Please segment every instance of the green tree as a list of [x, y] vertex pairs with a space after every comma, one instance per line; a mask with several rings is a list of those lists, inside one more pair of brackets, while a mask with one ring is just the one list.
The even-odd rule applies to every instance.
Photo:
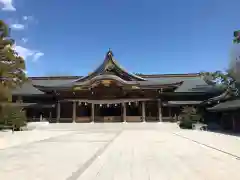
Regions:
[[[9, 35], [10, 31], [8, 27], [4, 22], [4, 21], [0, 20], [0, 82], [0, 118], [5, 116], [8, 111], [5, 111], [5, 109], [9, 109], [9, 107], [4, 107], [7, 105], [11, 105], [11, 101], [12, 95], [11, 93], [13, 89], [17, 87], [22, 85], [26, 80], [25, 69], [25, 63], [23, 58], [13, 49], [14, 41]], [[15, 109], [16, 111], [16, 108], [12, 108]]]
[[234, 30], [234, 36], [233, 43], [235, 44], [239, 44], [240, 42], [240, 30], [236, 30], [235, 32]]
[[134, 74], [138, 76], [144, 75], [141, 73], [132, 73]]
[[230, 86], [234, 85], [235, 81], [234, 76], [233, 78], [233, 73], [229, 70], [225, 72], [221, 71], [209, 72], [201, 72], [200, 75], [203, 76], [204, 80], [209, 84], [214, 85], [222, 85], [227, 87]]
[[8, 105], [3, 107], [4, 111], [4, 113], [2, 113], [0, 124], [2, 124], [4, 128], [5, 127], [14, 127], [16, 131], [17, 130], [21, 130], [19, 129], [26, 124], [27, 119], [25, 114], [25, 110], [24, 112], [21, 107], [14, 107], [10, 105]]
[[[237, 64], [237, 63], [232, 66], [230, 66], [228, 70], [224, 72], [224, 71], [206, 72], [202, 72], [200, 73], [203, 77], [205, 81], [209, 84], [214, 85], [221, 85], [227, 89], [227, 91], [232, 92], [233, 92], [233, 95], [237, 96], [240, 89], [240, 84], [238, 79], [238, 83], [236, 80], [239, 78], [236, 69], [238, 69], [239, 68]], [[234, 31], [233, 36], [233, 44], [240, 44], [240, 30], [236, 30], [238, 31]], [[239, 58], [237, 57], [236, 57], [237, 59]]]

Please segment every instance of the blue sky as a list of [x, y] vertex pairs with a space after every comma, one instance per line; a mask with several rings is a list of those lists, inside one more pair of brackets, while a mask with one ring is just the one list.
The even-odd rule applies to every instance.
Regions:
[[207, 71], [222, 70], [227, 68], [230, 57], [230, 51], [232, 47], [232, 41], [233, 31], [240, 28], [239, 12], [240, 0], [234, 0], [229, 1], [219, 0], [125, 0], [70, 0], [66, 1], [62, 0], [44, 0], [40, 1], [32, 0], [0, 0], [0, 18], [6, 21], [12, 28], [12, 36], [16, 41], [16, 49], [25, 57], [29, 76], [66, 75], [85, 75], [94, 70], [103, 60], [108, 48], [112, 49], [116, 59], [121, 65], [131, 72], [139, 72], [148, 74], [157, 73], [193, 73], [201, 71]]

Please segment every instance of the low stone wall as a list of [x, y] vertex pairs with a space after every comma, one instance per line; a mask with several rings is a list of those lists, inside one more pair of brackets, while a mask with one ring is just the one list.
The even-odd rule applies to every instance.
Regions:
[[76, 117], [76, 118], [75, 122], [78, 123], [82, 123], [91, 122], [91, 117], [89, 116], [85, 116], [83, 117]]
[[95, 122], [122, 122], [122, 117], [120, 116], [95, 116], [94, 119]]
[[141, 116], [126, 116], [126, 121], [129, 122], [142, 122], [142, 120]]
[[165, 122], [174, 122], [176, 121], [172, 118], [174, 117], [162, 117], [162, 121]]
[[146, 116], [145, 120], [148, 122], [155, 122], [159, 121], [158, 117], [152, 116]]
[[73, 119], [71, 118], [60, 118], [59, 121], [59, 123], [72, 123], [73, 121]]

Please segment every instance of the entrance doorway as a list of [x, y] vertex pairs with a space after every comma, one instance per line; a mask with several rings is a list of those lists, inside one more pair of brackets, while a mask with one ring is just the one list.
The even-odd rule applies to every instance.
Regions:
[[119, 104], [96, 104], [95, 107], [95, 116], [94, 118], [95, 122], [122, 122], [122, 108], [121, 104], [117, 103]]
[[145, 105], [146, 107], [146, 122], [154, 122], [158, 121], [158, 106], [157, 101], [147, 101]]

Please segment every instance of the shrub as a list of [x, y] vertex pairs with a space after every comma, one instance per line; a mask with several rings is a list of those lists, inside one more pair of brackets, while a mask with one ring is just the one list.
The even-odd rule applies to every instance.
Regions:
[[195, 123], [200, 121], [201, 119], [201, 115], [199, 114], [197, 114], [197, 110], [193, 107], [190, 107], [186, 106], [186, 108], [185, 106], [180, 114], [180, 122], [179, 124], [180, 128], [191, 129], [192, 129], [192, 125]]
[[3, 106], [1, 110], [1, 112], [0, 119], [1, 119], [0, 123], [3, 129], [4, 128], [10, 128], [14, 127], [15, 130], [20, 130], [22, 126], [25, 126], [26, 124], [27, 119], [25, 113], [25, 111], [21, 110], [23, 109], [19, 107], [7, 106]]

